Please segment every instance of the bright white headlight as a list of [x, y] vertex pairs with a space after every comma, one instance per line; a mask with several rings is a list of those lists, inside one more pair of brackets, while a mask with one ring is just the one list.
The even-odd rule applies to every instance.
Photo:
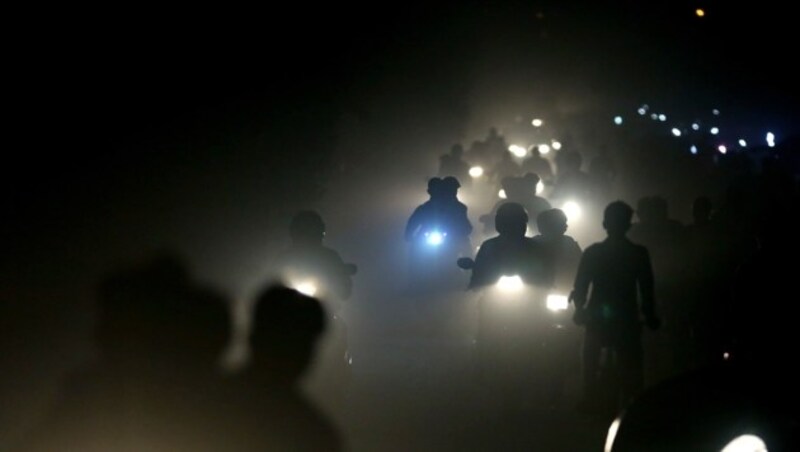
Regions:
[[523, 282], [520, 276], [516, 275], [511, 276], [501, 276], [497, 283], [497, 287], [501, 290], [505, 292], [517, 292], [521, 290], [524, 286]]
[[568, 309], [568, 298], [566, 295], [556, 294], [548, 294], [546, 301], [547, 308], [552, 311], [562, 311]]
[[317, 291], [317, 287], [313, 282], [309, 281], [304, 281], [298, 283], [294, 285], [295, 290], [305, 295], [312, 297], [316, 295]]
[[469, 175], [473, 178], [477, 178], [481, 177], [484, 173], [483, 167], [479, 166], [474, 166], [469, 169]]

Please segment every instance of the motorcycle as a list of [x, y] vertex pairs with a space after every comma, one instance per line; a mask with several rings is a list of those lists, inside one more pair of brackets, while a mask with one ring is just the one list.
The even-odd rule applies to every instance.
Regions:
[[[557, 402], [563, 391], [568, 359], [573, 355], [577, 356], [576, 330], [571, 326], [568, 296], [546, 288], [526, 283], [518, 274], [506, 274], [499, 277], [493, 284], [483, 288], [478, 303], [478, 326], [475, 341], [476, 362], [480, 378], [513, 403], [533, 398], [552, 403]], [[460, 268], [470, 271], [474, 266], [474, 260], [462, 257], [457, 263]]]

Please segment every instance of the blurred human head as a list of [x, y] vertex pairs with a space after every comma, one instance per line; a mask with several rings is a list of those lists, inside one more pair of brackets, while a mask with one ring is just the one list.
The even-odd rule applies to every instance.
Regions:
[[630, 228], [633, 214], [633, 209], [626, 203], [622, 201], [616, 201], [609, 204], [604, 211], [604, 215], [603, 226], [606, 230], [609, 236], [619, 237], [625, 235]]
[[292, 219], [290, 226], [290, 234], [293, 241], [297, 243], [321, 243], [325, 234], [325, 225], [321, 216], [317, 212], [308, 210], [297, 213]]
[[550, 209], [540, 213], [537, 217], [537, 226], [540, 232], [544, 236], [563, 236], [568, 227], [566, 214], [560, 209]]
[[495, 221], [495, 227], [497, 231], [501, 236], [524, 237], [527, 228], [528, 216], [524, 208], [521, 204], [513, 202], [509, 202], [500, 206], [496, 212]]

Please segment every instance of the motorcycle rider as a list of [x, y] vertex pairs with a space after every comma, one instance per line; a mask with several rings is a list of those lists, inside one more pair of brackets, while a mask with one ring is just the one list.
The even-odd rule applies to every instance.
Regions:
[[452, 262], [457, 256], [469, 254], [471, 248], [469, 238], [472, 226], [467, 215], [467, 206], [458, 200], [457, 195], [460, 184], [455, 177], [447, 177], [443, 179], [433, 178], [428, 181], [429, 200], [415, 209], [408, 221], [405, 230], [405, 238], [410, 246], [409, 270], [412, 281], [429, 281], [431, 276], [438, 277], [441, 273], [436, 267], [436, 263], [441, 263], [445, 271], [452, 271]]
[[566, 214], [560, 209], [549, 209], [537, 215], [537, 224], [540, 234], [532, 238], [535, 242], [541, 244], [547, 258], [548, 266], [553, 287], [566, 294], [572, 287], [581, 257], [582, 251], [578, 243], [570, 236], [565, 234], [568, 228]]
[[531, 238], [525, 236], [528, 220], [528, 215], [520, 203], [508, 202], [499, 207], [495, 216], [495, 227], [499, 235], [483, 242], [476, 256], [469, 286], [471, 290], [496, 283], [501, 276], [511, 274], [518, 274], [525, 283], [536, 285], [545, 284], [547, 280], [547, 273], [545, 269], [545, 260], [543, 247]]

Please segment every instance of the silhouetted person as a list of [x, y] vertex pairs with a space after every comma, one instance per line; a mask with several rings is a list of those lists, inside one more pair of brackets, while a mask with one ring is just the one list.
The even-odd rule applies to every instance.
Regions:
[[220, 296], [192, 283], [182, 262], [165, 255], [139, 268], [117, 274], [104, 281], [100, 289], [100, 303], [96, 338], [99, 348], [99, 361], [89, 369], [72, 376], [64, 386], [55, 409], [23, 450], [46, 451], [115, 451], [222, 450], [225, 436], [218, 413], [226, 410], [221, 391], [222, 378], [218, 374], [218, 362], [230, 330], [227, 307]]
[[510, 152], [506, 151], [501, 154], [499, 159], [492, 169], [491, 176], [494, 181], [499, 181], [506, 177], [514, 177], [519, 176], [521, 169]]
[[463, 159], [463, 149], [460, 144], [456, 144], [451, 148], [450, 153], [440, 156], [439, 162], [439, 177], [443, 177], [452, 176], [461, 181], [470, 181], [469, 170], [469, 166]]
[[291, 240], [291, 246], [280, 255], [279, 263], [284, 273], [283, 277], [289, 280], [291, 284], [313, 284], [315, 291], [320, 296], [324, 296], [327, 301], [334, 303], [334, 312], [340, 309], [339, 303], [349, 298], [352, 292], [352, 277], [353, 269], [343, 261], [338, 252], [322, 244], [326, 234], [326, 226], [321, 216], [316, 211], [301, 211], [292, 218], [289, 229]]
[[522, 170], [527, 173], [534, 173], [538, 175], [545, 184], [552, 184], [554, 177], [551, 164], [548, 160], [542, 157], [539, 146], [532, 146], [530, 150], [530, 156], [522, 162]]
[[415, 209], [407, 223], [405, 231], [405, 237], [407, 241], [413, 241], [424, 237], [426, 233], [437, 231], [448, 236], [444, 239], [460, 242], [468, 238], [472, 230], [472, 226], [467, 215], [467, 207], [457, 199], [457, 193], [460, 186], [458, 180], [452, 177], [447, 177], [443, 179], [433, 178], [428, 182], [428, 192], [431, 197], [427, 202]]
[[534, 237], [534, 241], [542, 246], [547, 260], [549, 276], [552, 286], [564, 294], [568, 293], [573, 285], [582, 253], [580, 246], [573, 238], [565, 234], [568, 228], [566, 213], [559, 209], [549, 209], [537, 215], [537, 223], [540, 234]]
[[[575, 322], [586, 327], [583, 351], [584, 397], [588, 407], [603, 410], [617, 410], [619, 403], [626, 403], [643, 388], [643, 352], [641, 338], [640, 311], [648, 328], [657, 329], [660, 323], [655, 313], [653, 273], [647, 249], [628, 240], [626, 233], [630, 228], [633, 209], [622, 201], [615, 201], [605, 208], [603, 225], [608, 235], [606, 240], [588, 247], [582, 256], [571, 297], [575, 304]], [[616, 369], [619, 381], [609, 382], [612, 387], [618, 385], [619, 393], [609, 387], [605, 388], [601, 376], [601, 355], [604, 348], [616, 355]], [[615, 400], [611, 401], [612, 406], [604, 406], [600, 401], [605, 392], [606, 397], [611, 393]]]
[[527, 214], [520, 204], [511, 202], [501, 205], [496, 213], [495, 226], [499, 235], [483, 242], [476, 256], [469, 287], [474, 288], [482, 287], [496, 283], [502, 275], [519, 275], [527, 284], [544, 285], [547, 281], [547, 275], [545, 267], [545, 258], [542, 247], [530, 238], [525, 236], [528, 220]]
[[514, 202], [522, 205], [529, 217], [529, 225], [531, 230], [536, 230], [537, 226], [534, 222], [539, 213], [551, 208], [550, 202], [536, 194], [536, 187], [539, 182], [538, 176], [529, 172], [523, 177], [506, 177], [501, 181], [501, 185], [506, 194], [506, 198], [497, 202], [490, 213], [481, 216], [480, 220], [484, 225], [484, 230], [489, 233], [495, 229], [494, 220], [496, 214], [499, 207], [509, 202]]
[[302, 211], [293, 217], [290, 227], [291, 245], [282, 255], [279, 264], [282, 268], [282, 278], [296, 289], [310, 295], [319, 297], [326, 304], [326, 312], [329, 318], [329, 332], [321, 343], [316, 366], [305, 381], [306, 385], [305, 389], [321, 403], [331, 410], [342, 409], [350, 379], [348, 333], [343, 302], [350, 298], [352, 290], [352, 276], [356, 270], [354, 265], [344, 263], [339, 253], [323, 244], [326, 228], [322, 218], [316, 211]]
[[560, 151], [557, 157], [557, 175], [555, 185], [551, 197], [553, 199], [562, 200], [566, 200], [573, 197], [580, 199], [589, 199], [592, 195], [592, 186], [590, 176], [581, 170], [583, 160], [581, 154], [577, 151], [568, 149]]
[[320, 302], [291, 289], [280, 286], [272, 286], [257, 296], [250, 339], [252, 353], [250, 365], [236, 382], [238, 407], [240, 416], [232, 425], [232, 433], [229, 438], [231, 450], [264, 451], [333, 451], [342, 449], [342, 442], [334, 426], [310, 403], [304, 398], [299, 389], [299, 381], [311, 364], [318, 341], [326, 326], [326, 316]]

